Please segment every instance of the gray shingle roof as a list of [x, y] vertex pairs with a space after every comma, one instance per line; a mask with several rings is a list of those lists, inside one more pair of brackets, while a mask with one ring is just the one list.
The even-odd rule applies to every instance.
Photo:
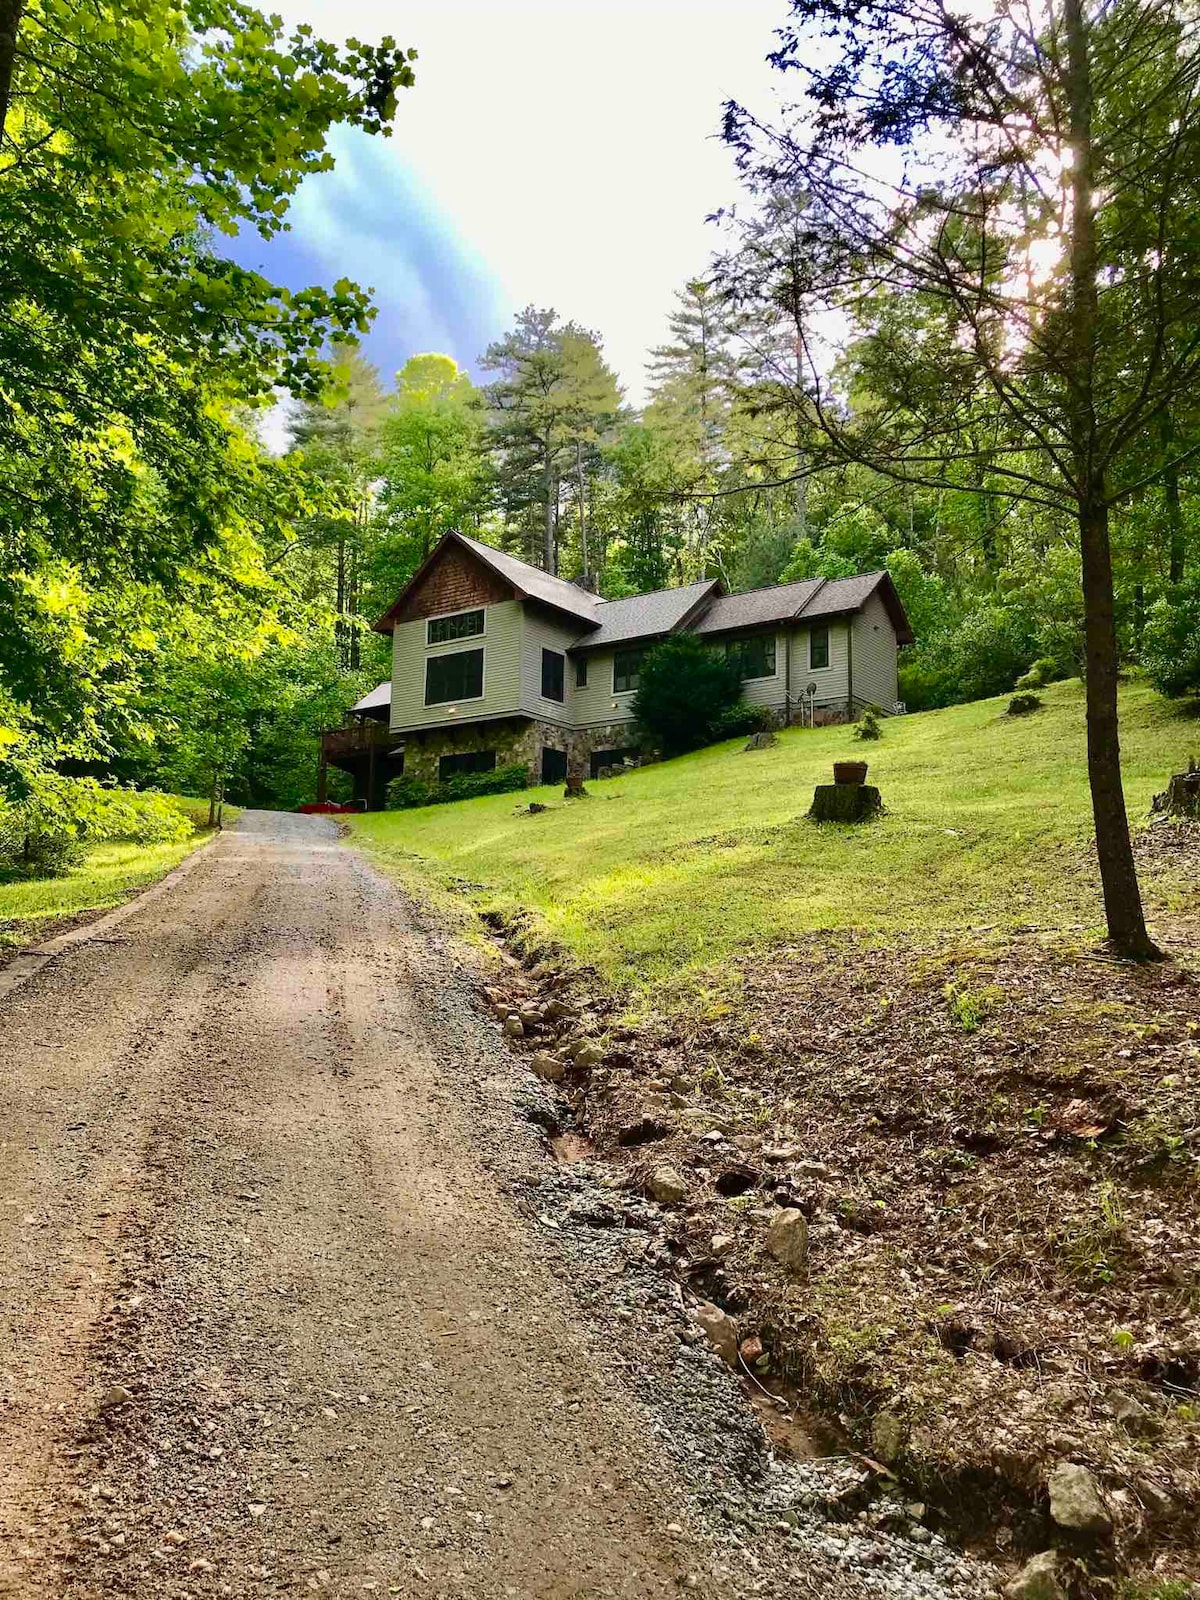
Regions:
[[390, 708], [391, 700], [391, 680], [382, 683], [365, 695], [350, 708], [352, 712], [365, 712], [371, 710]]
[[599, 628], [582, 635], [575, 647], [609, 646], [634, 640], [658, 637], [673, 630], [706, 595], [716, 587], [716, 580], [706, 580], [679, 588], [664, 590], [599, 603], [597, 609]]
[[911, 642], [912, 635], [887, 573], [881, 571], [838, 579], [814, 579], [748, 591], [718, 598], [695, 626], [694, 632], [712, 634], [756, 627], [792, 620], [844, 615], [860, 610], [875, 591], [882, 588], [882, 596], [896, 626], [899, 643]]
[[696, 625], [694, 631], [707, 634], [765, 625], [794, 618], [821, 587], [822, 580], [814, 579], [791, 584], [773, 586], [720, 597], [712, 605]]
[[598, 620], [598, 613], [603, 603], [596, 597], [569, 581], [555, 577], [504, 552], [463, 535], [457, 535], [462, 541], [504, 579], [525, 595], [576, 617], [583, 622], [591, 624]]

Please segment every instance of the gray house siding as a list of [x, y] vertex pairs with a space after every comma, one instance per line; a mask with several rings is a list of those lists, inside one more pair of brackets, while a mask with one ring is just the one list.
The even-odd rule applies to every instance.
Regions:
[[807, 695], [808, 685], [815, 685], [813, 704], [817, 711], [836, 711], [844, 708], [849, 696], [850, 650], [850, 624], [842, 619], [831, 619], [827, 624], [829, 639], [829, 659], [827, 667], [812, 667], [811, 662], [811, 626], [797, 626], [791, 633], [791, 689], [790, 694], [794, 710]]
[[581, 656], [587, 661], [588, 684], [582, 689], [574, 688], [574, 663], [570, 665], [575, 726], [581, 729], [633, 723], [632, 703], [635, 697], [632, 692], [616, 694], [613, 689], [614, 650], [601, 649]]
[[[393, 663], [391, 727], [394, 732], [468, 722], [478, 718], [511, 715], [522, 710], [520, 670], [523, 606], [513, 599], [485, 607], [485, 633], [479, 637], [435, 645], [427, 645], [427, 618], [396, 625], [393, 636]], [[484, 652], [484, 692], [482, 697], [459, 702], [451, 714], [445, 704], [425, 706], [425, 664], [428, 657], [481, 647]]]
[[[529, 715], [547, 722], [573, 727], [576, 714], [573, 663], [566, 653], [578, 636], [578, 625], [556, 621], [553, 614], [528, 607], [524, 615], [520, 657], [520, 709]], [[564, 701], [558, 702], [542, 696], [542, 649], [552, 650], [564, 655]]]
[[871, 596], [862, 611], [853, 618], [853, 692], [856, 700], [876, 704], [889, 712], [898, 699], [897, 656], [895, 633], [883, 602], [877, 594]]

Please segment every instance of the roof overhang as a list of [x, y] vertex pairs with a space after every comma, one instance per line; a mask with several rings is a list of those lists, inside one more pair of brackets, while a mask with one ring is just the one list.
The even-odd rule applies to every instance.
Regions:
[[486, 557], [475, 544], [456, 531], [452, 530], [444, 534], [407, 583], [387, 611], [371, 625], [373, 630], [385, 634], [394, 632], [397, 615], [408, 597], [451, 545], [456, 545], [469, 557], [484, 567], [511, 590], [516, 598], [530, 601], [571, 619], [574, 625], [584, 629], [598, 627], [598, 623], [558, 605], [544, 595], [535, 594], [526, 589], [510, 572], [501, 570], [487, 561]]

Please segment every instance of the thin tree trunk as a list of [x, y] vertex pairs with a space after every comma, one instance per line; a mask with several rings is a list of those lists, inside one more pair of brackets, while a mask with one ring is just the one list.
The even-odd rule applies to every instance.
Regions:
[[1099, 332], [1090, 56], [1082, 0], [1066, 0], [1064, 14], [1068, 59], [1072, 208], [1069, 242], [1070, 287], [1069, 314], [1072, 449], [1080, 538], [1085, 641], [1088, 768], [1099, 864], [1109, 939], [1117, 955], [1143, 961], [1161, 956], [1146, 929], [1123, 792], [1118, 733], [1117, 644], [1105, 474], [1100, 464], [1094, 398], [1094, 361]]
[[553, 492], [553, 482], [552, 461], [549, 449], [547, 447], [543, 459], [544, 519], [543, 532], [543, 566], [548, 573], [552, 574], [556, 571], [555, 554], [555, 522], [556, 496]]
[[1162, 453], [1167, 460], [1164, 469], [1164, 506], [1168, 537], [1168, 574], [1171, 584], [1179, 584], [1184, 577], [1185, 554], [1185, 535], [1181, 504], [1177, 460], [1171, 459], [1175, 445], [1175, 433], [1172, 413], [1168, 410], [1163, 413], [1161, 424]]
[[582, 440], [576, 439], [576, 461], [579, 504], [579, 514], [583, 584], [584, 588], [591, 588], [589, 558], [586, 501], [586, 490], [583, 466]]
[[0, 145], [2, 143], [12, 91], [18, 34], [26, 0], [0, 0]]
[[1136, 960], [1156, 959], [1161, 955], [1147, 933], [1125, 806], [1119, 746], [1117, 648], [1107, 507], [1101, 494], [1094, 494], [1089, 502], [1081, 503], [1079, 515], [1083, 575], [1088, 768], [1100, 871], [1109, 938], [1117, 954]]

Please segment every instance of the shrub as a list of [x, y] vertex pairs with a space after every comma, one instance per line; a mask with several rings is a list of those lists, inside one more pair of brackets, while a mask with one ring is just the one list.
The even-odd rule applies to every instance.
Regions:
[[882, 714], [880, 707], [869, 705], [864, 709], [854, 731], [854, 736], [857, 740], [872, 741], [881, 739], [883, 731], [879, 719]]
[[739, 702], [719, 717], [713, 727], [712, 736], [714, 742], [733, 737], [745, 737], [774, 728], [776, 718], [769, 707]]
[[428, 782], [411, 775], [404, 775], [391, 781], [387, 787], [387, 809], [408, 809], [493, 794], [519, 791], [529, 786], [529, 768], [521, 763], [497, 768], [490, 772], [458, 774], [441, 782]]
[[1200, 575], [1174, 586], [1150, 608], [1143, 643], [1143, 665], [1156, 688], [1166, 696], [1200, 695]]
[[1017, 690], [1033, 690], [1042, 688], [1060, 676], [1057, 664], [1052, 658], [1041, 658], [1033, 663], [1027, 672], [1017, 679], [1015, 686]]
[[716, 730], [741, 699], [742, 667], [738, 653], [724, 653], [691, 634], [672, 635], [651, 649], [642, 661], [638, 689], [632, 710], [639, 724], [668, 755], [699, 747], [721, 736]]
[[178, 842], [193, 832], [191, 821], [169, 797], [157, 792], [105, 787], [92, 778], [67, 778], [47, 770], [37, 775], [24, 799], [0, 807], [0, 870], [33, 878], [65, 875], [82, 861], [89, 847], [106, 842], [126, 841], [141, 844]]
[[1040, 697], [1032, 693], [1020, 693], [1013, 696], [1008, 705], [1007, 714], [1011, 716], [1024, 716], [1041, 709], [1043, 702]]
[[910, 712], [937, 709], [956, 703], [962, 698], [953, 671], [947, 666], [923, 658], [900, 664], [898, 675], [898, 696]]

